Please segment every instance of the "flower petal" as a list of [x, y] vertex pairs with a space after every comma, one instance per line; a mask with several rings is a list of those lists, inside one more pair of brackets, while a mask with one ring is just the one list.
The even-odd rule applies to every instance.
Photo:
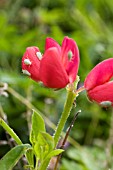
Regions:
[[72, 83], [76, 80], [77, 72], [78, 74], [79, 62], [79, 53], [77, 56], [73, 56], [72, 60], [68, 63], [68, 65], [66, 69], [67, 73], [69, 76], [69, 82]]
[[109, 101], [113, 103], [113, 81], [109, 81], [111, 82], [108, 82], [102, 85], [98, 86], [93, 89], [88, 91], [87, 94], [88, 92], [88, 96], [90, 100], [95, 101], [98, 103], [100, 103], [104, 101]]
[[61, 88], [65, 87], [68, 83], [68, 76], [61, 62], [57, 48], [53, 47], [54, 48], [50, 48], [47, 50], [46, 51], [41, 61], [40, 66], [40, 76], [41, 80], [44, 84], [46, 86], [52, 88]]
[[46, 37], [45, 50], [45, 51], [50, 48], [52, 47], [56, 47], [57, 48], [59, 53], [61, 52], [61, 48], [59, 44], [53, 39], [48, 37], [47, 39]]
[[[69, 82], [71, 83], [75, 81], [78, 71], [79, 63], [80, 62], [79, 55], [79, 51], [76, 43], [73, 39], [66, 37], [65, 37], [62, 44], [62, 60], [65, 67], [68, 75], [69, 75]], [[70, 60], [69, 62], [68, 55], [71, 50], [72, 54], [72, 58]]]
[[78, 49], [76, 44], [74, 40], [70, 38], [66, 37], [65, 37], [62, 43], [61, 53], [62, 55], [62, 60], [65, 67], [67, 66], [69, 60], [68, 59], [68, 54], [70, 50], [74, 56], [75, 54], [76, 56], [76, 52], [78, 55]]
[[112, 58], [105, 60], [94, 67], [88, 75], [85, 80], [84, 85], [87, 91], [88, 90], [93, 89], [95, 87], [103, 84], [109, 81], [113, 76], [113, 58]]
[[[22, 70], [27, 70], [30, 74], [30, 76], [33, 80], [38, 81], [40, 80], [39, 75], [39, 71], [40, 61], [36, 55], [37, 52], [39, 52], [39, 49], [36, 47], [29, 47], [25, 50], [27, 51], [25, 52], [22, 58]], [[25, 64], [25, 60], [28, 59], [29, 59], [29, 61], [31, 62], [30, 66], [29, 64]]]
[[76, 78], [78, 71], [80, 60], [79, 55], [79, 51], [77, 46], [75, 42], [74, 44], [75, 45], [74, 49], [74, 53], [71, 60], [69, 61], [67, 66], [66, 69], [67, 73], [69, 76], [69, 82], [72, 83], [76, 80]]

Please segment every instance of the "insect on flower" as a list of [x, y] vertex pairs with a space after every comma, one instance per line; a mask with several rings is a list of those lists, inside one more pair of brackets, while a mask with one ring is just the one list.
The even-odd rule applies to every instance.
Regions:
[[73, 39], [66, 37], [65, 37], [62, 43], [62, 46], [59, 45], [56, 41], [51, 38], [47, 38], [46, 41], [45, 47], [45, 51], [43, 55], [41, 53], [37, 47], [28, 47], [22, 58], [22, 69], [23, 73], [27, 75], [32, 79], [38, 82], [41, 81], [46, 87], [53, 88], [64, 88], [67, 84], [72, 83], [76, 80], [77, 72], [78, 74], [79, 60], [79, 53], [78, 48], [76, 43]]

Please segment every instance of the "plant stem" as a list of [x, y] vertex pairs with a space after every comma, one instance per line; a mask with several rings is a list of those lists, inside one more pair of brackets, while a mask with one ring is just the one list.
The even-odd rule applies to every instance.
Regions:
[[4, 120], [0, 118], [0, 124], [11, 136], [16, 142], [19, 146], [20, 145], [23, 143], [21, 141], [14, 131], [6, 124]]
[[40, 169], [38, 167], [38, 158], [36, 158], [36, 163], [35, 170], [36, 170]]
[[[70, 125], [67, 129], [65, 136], [61, 145], [60, 149], [64, 149], [64, 147], [70, 132], [72, 128], [73, 127], [76, 120], [78, 116], [78, 115], [81, 111], [80, 109], [75, 115]], [[57, 170], [57, 167], [62, 155], [62, 153], [58, 155], [57, 158], [55, 165], [54, 170]]]
[[[72, 84], [68, 87], [67, 92], [68, 92], [67, 95], [66, 103], [65, 103], [63, 112], [62, 113], [60, 120], [58, 124], [54, 135], [55, 147], [56, 147], [60, 137], [62, 131], [66, 122], [66, 121], [70, 114], [70, 112], [72, 108], [74, 100], [77, 95], [77, 92], [76, 94], [73, 88], [73, 85]], [[78, 82], [77, 80], [77, 82], [76, 85]]]
[[82, 86], [78, 89], [74, 91], [77, 93], [79, 93], [85, 90], [85, 88], [86, 87]]

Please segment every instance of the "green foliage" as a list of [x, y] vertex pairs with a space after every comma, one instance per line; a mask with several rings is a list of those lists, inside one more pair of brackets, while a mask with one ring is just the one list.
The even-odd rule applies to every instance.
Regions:
[[12, 169], [23, 155], [24, 155], [26, 151], [30, 146], [29, 144], [21, 144], [23, 145], [19, 145], [10, 150], [0, 161], [0, 169], [3, 170], [12, 170]]
[[[29, 131], [28, 127], [30, 118], [31, 111], [30, 106], [23, 99], [27, 99], [33, 106], [42, 112], [44, 116], [56, 124], [58, 119], [59, 118], [63, 108], [63, 104], [65, 100], [65, 90], [60, 90], [56, 92], [50, 89], [48, 89], [22, 75], [21, 68], [21, 58], [27, 46], [38, 46], [41, 52], [44, 53], [44, 48], [45, 38], [50, 36], [61, 44], [63, 37], [66, 36], [72, 37], [77, 42], [80, 53], [80, 67], [79, 71], [80, 81], [80, 85], [83, 85], [84, 80], [89, 71], [99, 62], [107, 58], [113, 57], [113, 41], [112, 37], [113, 31], [113, 10], [112, 8], [113, 0], [93, 0], [95, 1], [87, 0], [82, 0], [76, 1], [72, 0], [68, 1], [62, 0], [58, 0], [54, 1], [50, 0], [35, 0], [31, 1], [15, 0], [5, 1], [1, 0], [0, 3], [0, 81], [8, 83], [8, 85], [15, 91], [6, 90], [10, 97], [0, 96], [0, 112], [6, 113], [10, 125], [18, 135], [23, 142], [27, 142], [29, 141], [28, 137]], [[65, 128], [69, 125], [75, 111], [80, 109], [83, 110], [71, 132], [73, 139], [80, 143], [83, 151], [86, 145], [90, 146], [89, 151], [93, 155], [92, 151], [97, 145], [100, 149], [96, 149], [96, 159], [90, 162], [93, 166], [96, 162], [103, 161], [97, 157], [99, 156], [104, 158], [106, 151], [107, 140], [109, 136], [110, 124], [110, 115], [111, 111], [110, 109], [106, 110], [99, 107], [98, 105], [90, 103], [86, 98], [86, 93], [82, 92], [77, 99], [76, 103], [77, 107], [73, 111], [69, 119]], [[80, 161], [78, 162], [68, 154], [65, 154], [62, 163], [62, 169], [72, 169], [83, 170], [83, 164], [80, 164], [83, 158], [80, 154]], [[7, 147], [7, 152], [10, 147], [6, 146], [0, 146], [0, 158], [4, 155]], [[0, 140], [6, 140], [4, 130], [0, 127]], [[45, 119], [47, 127], [47, 131], [53, 134], [53, 129], [49, 127], [50, 123]], [[102, 169], [100, 164], [98, 163], [99, 170]], [[74, 154], [76, 155], [76, 151], [72, 148]], [[76, 147], [76, 143], [73, 142], [74, 148]], [[90, 156], [85, 158], [89, 160]], [[34, 134], [38, 135], [38, 131]], [[16, 90], [17, 94], [14, 94]], [[32, 160], [30, 164], [33, 164]]]
[[[54, 138], [49, 134], [45, 132], [45, 124], [43, 119], [40, 114], [39, 114], [35, 111], [34, 110], [32, 117], [32, 127], [30, 135], [30, 140], [33, 146], [33, 149], [28, 151], [27, 153], [27, 157], [30, 165], [32, 166], [30, 167], [34, 167], [33, 154], [34, 152], [36, 159], [36, 168], [38, 168], [38, 165], [39, 167], [40, 170], [46, 170], [47, 167], [51, 158], [54, 156], [58, 155], [64, 151], [62, 149], [58, 149], [54, 150], [55, 146]], [[40, 161], [40, 167], [38, 164], [39, 164]]]
[[86, 147], [84, 148], [79, 149], [81, 150], [70, 148], [67, 152], [68, 159], [63, 159], [62, 161], [62, 165], [61, 170], [66, 170], [73, 169], [77, 168], [77, 170], [101, 170], [105, 169], [105, 167], [106, 153], [103, 151], [104, 150], [98, 147], [90, 148], [91, 147]]
[[40, 132], [45, 132], [45, 125], [44, 121], [40, 115], [36, 112], [34, 110], [32, 117], [32, 127], [30, 135], [30, 140], [33, 145], [35, 144], [38, 139], [39, 133]]
[[29, 148], [26, 152], [26, 157], [28, 162], [28, 166], [31, 167], [35, 168], [34, 167], [34, 153], [33, 148]]
[[34, 150], [37, 156], [40, 160], [44, 160], [50, 151], [51, 152], [54, 148], [54, 141], [53, 137], [48, 134], [49, 133], [42, 132], [41, 134], [41, 131], [38, 135], [36, 143], [34, 147]]
[[60, 154], [65, 150], [59, 149], [57, 149], [52, 151], [47, 155], [46, 159], [42, 162], [42, 163], [40, 167], [40, 169], [41, 170], [41, 169], [46, 170], [47, 167], [51, 158]]

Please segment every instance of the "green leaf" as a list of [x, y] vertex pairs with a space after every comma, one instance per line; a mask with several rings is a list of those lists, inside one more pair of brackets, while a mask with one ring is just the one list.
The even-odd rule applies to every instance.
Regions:
[[40, 115], [39, 113], [38, 115], [38, 113], [34, 111], [32, 117], [32, 127], [30, 135], [30, 142], [34, 145], [37, 140], [38, 134], [40, 132], [45, 132], [46, 131], [45, 128], [45, 124], [43, 119]]
[[45, 158], [48, 154], [49, 153], [54, 149], [54, 140], [52, 136], [45, 132], [40, 132], [38, 135], [37, 142], [34, 147], [34, 150], [37, 156], [41, 161], [45, 159]]
[[28, 160], [29, 166], [34, 167], [34, 159], [33, 148], [29, 148], [26, 152], [27, 162]]
[[30, 145], [28, 144], [21, 144], [23, 145], [19, 145], [10, 150], [0, 161], [0, 169], [3, 170], [12, 170], [12, 169], [16, 164], [20, 158], [21, 158], [24, 153], [25, 155], [25, 152], [29, 147], [30, 149]]
[[29, 170], [34, 170], [34, 167], [29, 165], [25, 165], [24, 168], [26, 170], [31, 169]]
[[51, 151], [47, 156], [46, 158], [42, 163], [40, 167], [40, 169], [41, 170], [41, 169], [46, 170], [47, 167], [49, 163], [51, 158], [54, 156], [56, 156], [63, 152], [64, 150], [61, 149], [58, 149]]
[[53, 150], [54, 146], [54, 138], [49, 134], [45, 132], [41, 132], [40, 134], [42, 135], [43, 139], [45, 142], [46, 143], [47, 143], [49, 147], [49, 151]]
[[65, 151], [62, 149], [57, 149], [52, 151], [48, 154], [47, 159], [52, 157], [55, 156], [56, 156], [62, 153], [63, 152]]

